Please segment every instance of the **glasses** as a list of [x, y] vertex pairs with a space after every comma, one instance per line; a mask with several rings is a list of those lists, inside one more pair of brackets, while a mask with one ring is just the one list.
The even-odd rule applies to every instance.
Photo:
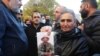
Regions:
[[35, 16], [32, 18], [41, 18], [39, 16]]
[[72, 20], [70, 19], [62, 19], [59, 21], [63, 22], [67, 21], [68, 22], [72, 22]]

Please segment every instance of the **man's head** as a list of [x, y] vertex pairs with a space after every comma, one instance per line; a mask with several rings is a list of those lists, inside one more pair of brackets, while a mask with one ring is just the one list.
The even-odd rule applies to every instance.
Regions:
[[55, 20], [58, 20], [60, 18], [61, 14], [65, 12], [66, 10], [67, 12], [67, 8], [63, 6], [57, 6], [54, 11]]
[[46, 20], [49, 20], [50, 18], [49, 14], [48, 16], [47, 14], [45, 17]]
[[96, 0], [82, 0], [82, 3], [80, 7], [81, 8], [80, 11], [82, 18], [85, 18], [91, 15], [88, 14], [92, 13], [92, 11], [96, 10], [98, 6], [97, 7], [97, 3]]
[[70, 31], [76, 27], [76, 20], [74, 12], [73, 13], [71, 12], [66, 12], [62, 14], [60, 18], [60, 24], [61, 30], [65, 32], [69, 32]]
[[25, 24], [30, 25], [31, 23], [31, 19], [26, 19], [25, 22]]
[[41, 16], [39, 12], [33, 12], [32, 17], [32, 23], [35, 24], [39, 24], [40, 22]]
[[2, 0], [5, 5], [14, 12], [18, 12], [19, 11], [21, 6], [22, 6], [22, 4], [21, 0]]

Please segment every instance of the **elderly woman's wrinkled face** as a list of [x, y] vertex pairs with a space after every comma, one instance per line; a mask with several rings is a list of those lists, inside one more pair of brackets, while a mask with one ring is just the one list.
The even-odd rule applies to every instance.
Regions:
[[75, 26], [76, 25], [75, 21], [73, 17], [70, 13], [65, 13], [61, 15], [60, 20], [60, 26], [62, 31], [67, 32], [71, 31]]

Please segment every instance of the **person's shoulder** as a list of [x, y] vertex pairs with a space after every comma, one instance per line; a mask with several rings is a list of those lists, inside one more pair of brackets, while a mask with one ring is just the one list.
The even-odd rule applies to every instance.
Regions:
[[85, 43], [86, 44], [87, 44], [87, 40], [85, 35], [83, 34], [81, 30], [77, 28], [77, 32], [76, 37], [73, 41], [78, 44], [81, 45]]
[[7, 17], [8, 10], [4, 4], [0, 2], [0, 15], [3, 17]]
[[33, 26], [30, 24], [26, 24], [25, 30], [27, 30], [31, 28]]
[[75, 29], [77, 37], [76, 35], [76, 37], [80, 40], [86, 40], [86, 37], [79, 28], [77, 28]]
[[100, 12], [99, 14], [94, 16], [93, 18], [93, 22], [95, 23], [92, 24], [96, 24], [100, 22]]
[[6, 10], [4, 9], [5, 7], [1, 1], [0, 2], [0, 13], [4, 11], [2, 10]]
[[95, 17], [93, 18], [97, 20], [97, 21], [100, 20], [100, 15], [98, 15]]
[[3, 6], [2, 7], [0, 3], [0, 14], [3, 14], [4, 11]]
[[7, 17], [6, 18], [7, 14], [6, 16], [5, 12], [6, 14], [4, 6], [0, 1], [0, 20], [2, 21], [6, 19]]
[[100, 10], [96, 10], [95, 13], [90, 17], [92, 18], [100, 20], [99, 17], [100, 19]]

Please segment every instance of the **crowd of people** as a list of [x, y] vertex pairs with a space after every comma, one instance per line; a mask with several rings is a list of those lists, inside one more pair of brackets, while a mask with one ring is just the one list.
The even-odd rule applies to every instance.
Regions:
[[[97, 0], [82, 0], [80, 8], [80, 12], [82, 19], [83, 19], [81, 23], [79, 23], [73, 10], [67, 8], [63, 6], [56, 6], [54, 10], [54, 18], [52, 21], [50, 16], [45, 14], [42, 14], [38, 11], [33, 11], [31, 17], [31, 19], [26, 20], [25, 23], [22, 21], [22, 18], [23, 14], [21, 9], [20, 11], [20, 6], [21, 8], [22, 4], [21, 0], [1, 0], [0, 3], [0, 56], [100, 56], [100, 10], [97, 9], [98, 5], [96, 1]], [[51, 31], [55, 32], [54, 39], [54, 49], [53, 47], [48, 41], [50, 37], [46, 36], [44, 36], [41, 40], [44, 42], [39, 45], [40, 48], [38, 50], [37, 39], [37, 35], [36, 37], [37, 32], [49, 32], [47, 33], [53, 32]], [[52, 52], [52, 50], [53, 48], [54, 50], [54, 52]]]

